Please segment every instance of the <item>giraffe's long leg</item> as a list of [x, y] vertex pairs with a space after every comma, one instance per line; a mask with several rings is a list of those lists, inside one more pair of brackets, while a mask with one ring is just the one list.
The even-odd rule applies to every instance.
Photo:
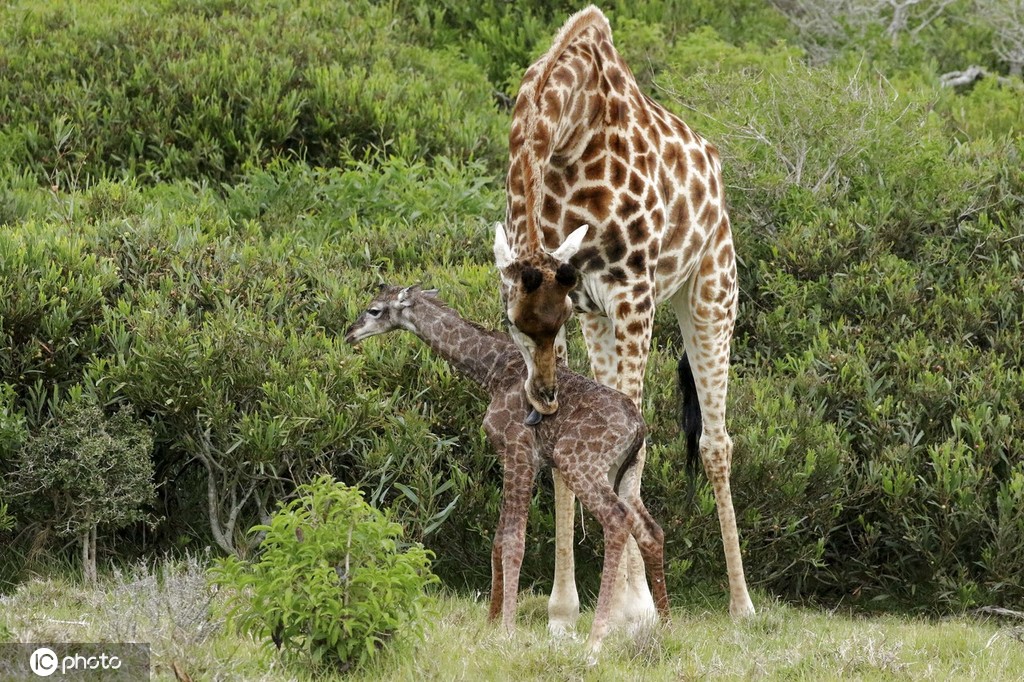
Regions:
[[[574, 525], [575, 495], [566, 485], [560, 472], [553, 470], [555, 508], [555, 562], [553, 587], [548, 603], [548, 628], [551, 635], [560, 636], [574, 628], [579, 616], [579, 601], [574, 572]], [[613, 360], [612, 356], [605, 353], [605, 347], [610, 353], [614, 347], [614, 337], [611, 333], [610, 321], [606, 317], [582, 313], [580, 318], [591, 361], [591, 366], [597, 380], [607, 385], [614, 381]], [[559, 340], [564, 345], [564, 336], [560, 333]], [[595, 358], [600, 358], [600, 363], [595, 365]]]
[[[598, 382], [613, 387], [629, 396], [639, 407], [643, 391], [644, 374], [649, 351], [653, 318], [653, 303], [649, 298], [632, 301], [632, 294], [626, 294], [614, 301], [610, 309], [621, 317], [615, 321], [602, 315], [580, 314], [581, 327], [587, 344], [593, 375]], [[656, 611], [651, 592], [647, 584], [644, 560], [634, 537], [628, 536], [624, 559], [619, 565], [611, 609], [613, 621], [618, 624], [639, 625], [654, 620]], [[623, 479], [620, 492], [626, 500], [639, 499], [641, 476], [647, 448], [643, 444], [636, 456], [636, 462]]]
[[578, 317], [580, 321], [581, 330], [587, 347], [589, 360], [593, 377], [599, 384], [616, 387], [616, 370], [615, 337], [614, 327], [610, 318], [596, 313], [580, 313]]
[[[558, 637], [566, 634], [573, 630], [580, 614], [578, 593], [575, 581], [574, 564], [574, 533], [575, 497], [573, 493], [566, 485], [560, 473], [556, 470], [552, 470], [555, 510], [555, 560], [553, 586], [548, 603], [548, 628], [551, 635]], [[567, 360], [566, 338], [564, 325], [555, 340], [556, 353], [561, 360]]]
[[575, 497], [573, 493], [566, 485], [561, 474], [553, 469], [552, 474], [554, 487], [555, 517], [555, 566], [553, 587], [548, 603], [548, 625], [549, 633], [555, 636], [562, 636], [573, 629], [579, 616], [579, 599], [575, 581], [574, 568], [574, 525]]
[[[555, 561], [553, 587], [548, 603], [548, 628], [551, 635], [560, 636], [573, 629], [579, 616], [579, 601], [574, 572], [574, 526], [575, 496], [565, 483], [560, 471], [553, 470], [555, 509]], [[610, 322], [602, 316], [581, 314], [581, 323], [590, 354], [592, 368], [598, 381], [606, 384], [614, 379], [614, 373], [607, 374], [609, 359], [595, 351], [591, 339], [604, 338], [605, 326], [610, 332]], [[560, 349], [560, 357], [564, 357], [564, 326], [556, 344]], [[609, 351], [614, 345], [614, 336], [608, 336], [606, 341]], [[605, 364], [595, 365], [595, 357], [601, 357]], [[598, 341], [598, 351], [603, 348]]]
[[700, 440], [700, 453], [704, 468], [713, 487], [721, 529], [730, 589], [730, 613], [736, 617], [752, 615], [754, 610], [746, 585], [729, 479], [733, 444], [725, 427], [725, 416], [731, 339], [736, 315], [737, 289], [735, 261], [728, 219], [724, 218], [710, 248], [703, 258], [689, 286], [680, 290], [672, 299], [695, 381], [703, 422], [703, 430]]

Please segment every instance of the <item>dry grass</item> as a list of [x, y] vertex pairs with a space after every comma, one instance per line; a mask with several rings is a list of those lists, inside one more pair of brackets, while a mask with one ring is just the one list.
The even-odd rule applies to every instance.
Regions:
[[[448, 598], [442, 605], [442, 616], [429, 635], [429, 640], [415, 650], [411, 661], [388, 660], [365, 674], [365, 679], [414, 680], [540, 679], [545, 680], [695, 680], [699, 679], [784, 680], [1020, 680], [1024, 674], [1024, 647], [1013, 625], [965, 618], [938, 622], [904, 617], [853, 617], [795, 608], [763, 599], [756, 601], [761, 610], [754, 618], [737, 624], [721, 611], [676, 609], [671, 624], [659, 626], [638, 636], [609, 638], [597, 667], [586, 666], [582, 641], [553, 643], [548, 640], [542, 618], [525, 624], [517, 635], [509, 639], [486, 623], [483, 604], [472, 604], [461, 598]], [[580, 631], [585, 634], [589, 623], [584, 621]]]
[[150, 644], [152, 669], [156, 679], [174, 679], [173, 666], [186, 671], [196, 680], [267, 680], [286, 679], [274, 673], [281, 667], [271, 654], [254, 643], [232, 636], [224, 630], [223, 621], [214, 610], [214, 594], [208, 586], [205, 573], [206, 561], [193, 556], [156, 565], [138, 564], [103, 576], [95, 589], [60, 577], [32, 580], [22, 584], [14, 593], [0, 597], [0, 632], [6, 632], [10, 641], [27, 642], [141, 642]]
[[[486, 605], [480, 597], [441, 596], [424, 640], [380, 657], [369, 669], [345, 679], [423, 682], [430, 680], [932, 680], [1020, 680], [1024, 674], [1024, 639], [1019, 622], [964, 617], [938, 621], [896, 616], [858, 617], [791, 607], [765, 598], [755, 599], [760, 613], [745, 622], [734, 622], [719, 608], [688, 605], [675, 608], [672, 621], [630, 637], [622, 633], [608, 637], [598, 666], [587, 666], [583, 641], [589, 626], [589, 613], [580, 621], [580, 638], [553, 642], [546, 634], [544, 597], [523, 595], [519, 631], [511, 638], [486, 621]], [[99, 589], [88, 589], [62, 579], [32, 580], [0, 600], [0, 631], [14, 641], [141, 641], [151, 643], [155, 679], [172, 679], [175, 665], [196, 680], [285, 680], [332, 679], [331, 675], [315, 676], [307, 666], [284, 664], [273, 650], [226, 630], [204, 576], [202, 562], [193, 558], [152, 567], [137, 566], [102, 579]]]

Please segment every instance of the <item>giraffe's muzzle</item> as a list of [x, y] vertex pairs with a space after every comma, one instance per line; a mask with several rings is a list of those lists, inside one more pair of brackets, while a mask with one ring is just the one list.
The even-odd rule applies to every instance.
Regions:
[[533, 409], [535, 411], [541, 415], [550, 415], [556, 413], [559, 406], [557, 398], [557, 384], [553, 384], [549, 386], [542, 385], [538, 385], [537, 376], [533, 376], [527, 379], [525, 386], [527, 398]]

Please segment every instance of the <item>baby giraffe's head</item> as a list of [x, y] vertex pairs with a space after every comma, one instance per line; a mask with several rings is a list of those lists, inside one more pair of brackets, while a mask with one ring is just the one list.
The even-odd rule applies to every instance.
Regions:
[[420, 297], [434, 297], [438, 290], [422, 290], [419, 286], [403, 287], [381, 284], [379, 292], [366, 309], [346, 331], [345, 342], [354, 345], [369, 337], [385, 333], [398, 328], [414, 331], [412, 324], [405, 313]]

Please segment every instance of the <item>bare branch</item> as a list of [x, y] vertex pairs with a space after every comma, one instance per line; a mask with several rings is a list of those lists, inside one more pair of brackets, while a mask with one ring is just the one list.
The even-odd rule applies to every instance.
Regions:
[[211, 530], [215, 541], [221, 549], [230, 554], [235, 554], [235, 549], [230, 537], [225, 534], [219, 520], [220, 512], [220, 502], [215, 474], [208, 458], [200, 457], [207, 471], [208, 497], [208, 512]]
[[940, 76], [940, 82], [942, 86], [950, 87], [967, 85], [971, 84], [985, 76], [987, 72], [984, 68], [976, 65], [973, 65], [964, 70], [949, 72]]
[[1024, 612], [1017, 611], [1001, 607], [991, 606], [984, 606], [977, 609], [977, 612], [988, 615], [992, 615], [1015, 618], [1024, 620]]
[[895, 45], [905, 36], [915, 37], [929, 26], [947, 10], [956, 0], [772, 0], [772, 4], [789, 19], [803, 37], [819, 46], [819, 51], [831, 43], [844, 42], [853, 37], [863, 36], [871, 29], [882, 29]]
[[993, 78], [1003, 86], [1019, 88], [1024, 88], [1024, 83], [1018, 79], [998, 75], [991, 73], [983, 67], [976, 65], [972, 65], [961, 71], [953, 71], [940, 75], [940, 83], [944, 86], [949, 87], [969, 85], [983, 78]]

